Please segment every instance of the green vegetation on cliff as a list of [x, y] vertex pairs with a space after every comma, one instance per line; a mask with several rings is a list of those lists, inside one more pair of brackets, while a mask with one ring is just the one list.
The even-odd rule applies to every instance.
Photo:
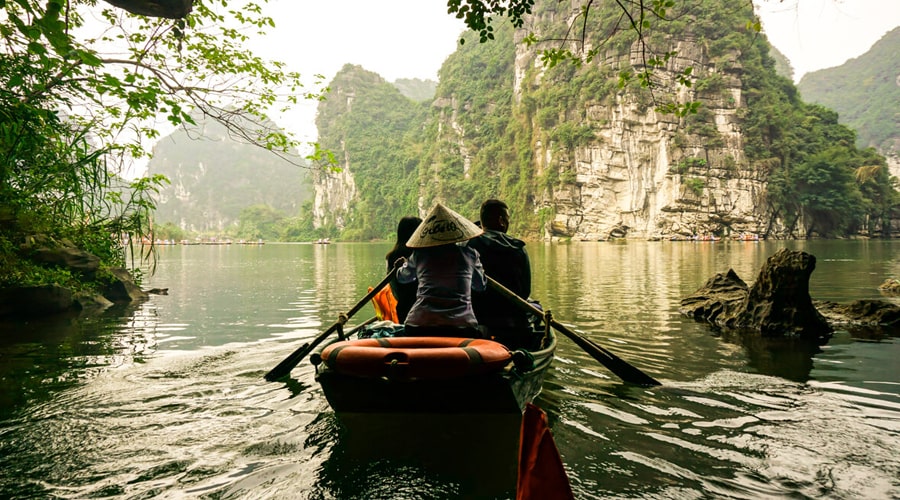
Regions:
[[320, 104], [316, 123], [319, 129], [319, 144], [337, 153], [340, 160], [348, 159], [349, 163], [345, 165], [354, 175], [359, 196], [346, 219], [342, 238], [354, 240], [365, 240], [384, 237], [394, 231], [399, 217], [416, 213], [417, 187], [415, 174], [421, 159], [422, 144], [418, 134], [426, 114], [427, 104], [417, 103], [401, 94], [397, 88], [376, 75], [357, 66], [348, 65], [341, 69], [330, 84], [331, 91], [326, 101]]

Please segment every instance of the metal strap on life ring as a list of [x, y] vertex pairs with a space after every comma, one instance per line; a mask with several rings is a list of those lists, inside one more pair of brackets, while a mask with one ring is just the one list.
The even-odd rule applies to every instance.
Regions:
[[365, 339], [337, 342], [325, 348], [321, 354], [322, 361], [330, 368], [342, 374], [363, 377], [386, 377], [394, 379], [447, 379], [495, 372], [503, 369], [514, 357], [507, 347], [492, 340], [449, 337], [394, 337], [390, 338]]

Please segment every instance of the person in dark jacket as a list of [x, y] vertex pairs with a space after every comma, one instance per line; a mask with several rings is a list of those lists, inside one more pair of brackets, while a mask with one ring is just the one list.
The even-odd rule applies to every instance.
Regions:
[[[394, 246], [386, 255], [387, 267], [388, 272], [392, 270], [396, 261], [401, 258], [409, 258], [412, 253], [413, 249], [407, 246], [406, 243], [422, 221], [419, 217], [407, 216], [399, 221], [397, 229], [397, 240]], [[409, 311], [416, 299], [417, 283], [400, 283], [397, 279], [396, 272], [390, 280], [391, 291], [397, 302], [396, 311], [398, 323], [404, 323]]]
[[[470, 240], [468, 246], [478, 251], [486, 275], [500, 283], [523, 299], [527, 300], [531, 290], [531, 273], [530, 260], [523, 241], [506, 234], [509, 226], [510, 215], [508, 206], [502, 201], [494, 199], [484, 201], [480, 210], [480, 223], [485, 233]], [[528, 325], [528, 315], [507, 298], [489, 287], [484, 292], [473, 294], [473, 308], [480, 325], [489, 336], [502, 337], [519, 332]]]

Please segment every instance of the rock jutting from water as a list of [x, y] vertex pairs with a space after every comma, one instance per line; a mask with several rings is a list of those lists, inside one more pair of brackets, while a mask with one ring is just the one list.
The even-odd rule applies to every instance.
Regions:
[[724, 328], [755, 331], [765, 336], [794, 336], [813, 339], [827, 338], [833, 330], [825, 318], [815, 307], [809, 293], [809, 278], [815, 267], [815, 257], [808, 253], [782, 249], [767, 259], [752, 287], [748, 287], [733, 270], [713, 276], [701, 288], [681, 301], [681, 314]]
[[820, 341], [828, 339], [835, 326], [891, 328], [900, 325], [900, 307], [887, 301], [871, 300], [860, 300], [847, 304], [813, 300], [809, 293], [809, 279], [815, 268], [815, 256], [804, 252], [782, 249], [768, 258], [753, 286], [749, 287], [733, 270], [716, 274], [695, 292], [681, 301], [680, 313], [700, 321], [705, 321], [719, 328], [755, 332], [767, 337], [792, 336]]

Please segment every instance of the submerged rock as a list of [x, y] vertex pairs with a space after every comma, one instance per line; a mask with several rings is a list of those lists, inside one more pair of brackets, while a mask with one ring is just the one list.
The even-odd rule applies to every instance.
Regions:
[[816, 305], [819, 311], [835, 324], [858, 326], [879, 326], [883, 327], [900, 326], [900, 306], [886, 301], [866, 299], [854, 301], [848, 304], [843, 304], [827, 301], [817, 301]]
[[141, 290], [139, 286], [135, 284], [129, 272], [123, 268], [112, 268], [108, 271], [115, 277], [111, 281], [102, 291], [102, 295], [107, 299], [115, 303], [132, 302], [148, 298], [148, 293]]
[[879, 286], [879, 290], [884, 293], [891, 295], [896, 294], [900, 294], [900, 280], [893, 278], [888, 278]]
[[813, 301], [809, 293], [809, 278], [815, 267], [815, 257], [807, 253], [782, 249], [768, 259], [752, 287], [748, 287], [733, 270], [713, 276], [701, 288], [681, 301], [680, 313], [700, 321], [704, 321], [723, 329], [756, 331], [766, 337], [794, 337], [821, 340], [828, 337], [837, 325], [851, 329], [855, 334], [868, 338], [879, 338], [900, 327], [900, 306], [882, 300], [859, 300], [846, 304], [824, 301]]

